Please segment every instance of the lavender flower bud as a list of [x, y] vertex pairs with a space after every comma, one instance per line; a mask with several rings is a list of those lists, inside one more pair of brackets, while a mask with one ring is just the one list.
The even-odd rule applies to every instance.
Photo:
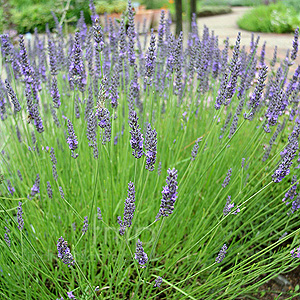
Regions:
[[162, 282], [162, 277], [158, 276], [156, 280], [155, 281], [154, 287], [160, 287], [160, 286]]
[[300, 248], [299, 246], [296, 250], [295, 248], [291, 251], [290, 252], [290, 253], [293, 259], [294, 258], [300, 258]]
[[224, 244], [220, 251], [219, 252], [219, 253], [216, 259], [216, 263], [221, 263], [225, 257], [225, 256], [227, 252], [226, 250], [228, 249], [226, 245], [227, 244]]
[[223, 182], [222, 187], [225, 188], [228, 184], [231, 178], [232, 171], [231, 167], [228, 171], [226, 176]]
[[56, 165], [57, 164], [57, 160], [55, 156], [54, 149], [55, 148], [51, 147], [50, 152], [50, 154], [51, 162]]
[[21, 182], [22, 180], [23, 182], [23, 178], [21, 173], [20, 170], [17, 170], [18, 176]]
[[4, 235], [4, 240], [8, 246], [9, 247], [11, 247], [11, 242], [9, 236], [10, 230], [5, 226], [6, 233]]
[[74, 300], [76, 300], [75, 296], [74, 296], [72, 291], [68, 292], [67, 291], [68, 298]]
[[128, 228], [132, 225], [132, 221], [135, 209], [135, 203], [134, 205], [135, 199], [135, 190], [134, 183], [130, 182], [128, 184], [128, 196], [125, 201], [124, 212], [123, 217], [124, 215], [124, 220], [122, 223], [121, 217], [118, 217], [118, 222], [121, 228], [120, 229], [120, 234], [123, 235], [124, 235], [125, 231], [125, 228], [128, 227]]
[[270, 63], [271, 67], [274, 67], [276, 63], [277, 59], [277, 46], [275, 46], [274, 51], [273, 58], [271, 62]]
[[133, 9], [131, 5], [131, 0], [129, 0], [128, 3], [128, 28], [127, 32], [128, 38], [128, 57], [129, 65], [132, 66], [135, 64], [136, 57], [135, 56], [134, 42], [136, 34], [135, 29], [134, 20]]
[[163, 187], [162, 195], [161, 204], [159, 212], [156, 217], [156, 221], [160, 219], [161, 216], [167, 217], [171, 214], [173, 213], [174, 207], [175, 202], [178, 196], [176, 195], [178, 194], [177, 189], [178, 189], [177, 182], [178, 171], [174, 168], [171, 170], [169, 167], [168, 171], [168, 175], [169, 175], [166, 180], [167, 185]]
[[12, 102], [13, 103], [15, 112], [19, 112], [21, 109], [20, 103], [19, 102], [14, 91], [11, 86], [8, 80], [6, 78], [5, 83], [5, 87], [8, 94], [9, 95]]
[[192, 150], [191, 155], [191, 161], [194, 161], [198, 153], [199, 147], [199, 143], [202, 139], [203, 138], [198, 138], [195, 143]]
[[57, 80], [55, 76], [53, 76], [52, 79], [51, 92], [51, 96], [53, 100], [53, 107], [55, 108], [59, 108], [61, 104], [60, 97], [60, 95], [57, 84]]
[[17, 209], [18, 210], [17, 215], [18, 227], [20, 231], [23, 229], [24, 225], [24, 221], [22, 216], [23, 212], [22, 209], [22, 202], [19, 202], [19, 205]]
[[76, 223], [74, 221], [72, 224], [72, 228], [75, 233], [76, 230]]
[[102, 216], [100, 207], [97, 207], [97, 216], [99, 220], [102, 220]]
[[84, 224], [82, 229], [83, 235], [87, 232], [88, 228], [88, 218], [86, 215], [84, 218]]
[[145, 59], [146, 61], [146, 66], [145, 64], [146, 70], [146, 74], [145, 72], [146, 79], [145, 77], [145, 82], [150, 85], [152, 82], [152, 78], [154, 73], [155, 67], [156, 56], [155, 53], [155, 42], [156, 44], [154, 32], [152, 28], [151, 33], [150, 45], [148, 51], [148, 52]]
[[136, 245], [135, 259], [137, 260], [141, 268], [146, 268], [146, 265], [148, 261], [148, 257], [144, 250], [142, 246], [142, 242], [138, 239], [138, 241]]
[[39, 189], [40, 185], [40, 178], [39, 174], [37, 174], [35, 182], [32, 188], [31, 189], [31, 197], [35, 197], [34, 196], [41, 191]]
[[139, 127], [137, 114], [134, 110], [130, 112], [130, 118], [129, 116], [130, 121], [129, 125], [131, 129], [130, 131], [131, 137], [130, 143], [133, 150], [133, 152], [132, 153], [135, 158], [141, 158], [143, 154], [143, 136]]
[[58, 257], [58, 258], [62, 259], [63, 263], [68, 265], [68, 267], [75, 265], [74, 264], [74, 259], [72, 255], [68, 246], [67, 245], [67, 241], [64, 240], [63, 237], [60, 237], [57, 243]]
[[149, 171], [153, 171], [154, 169], [154, 165], [156, 161], [157, 149], [157, 133], [155, 129], [152, 130], [151, 127], [150, 122], [147, 126], [147, 129], [145, 138], [145, 142], [146, 158], [147, 156], [146, 162], [146, 166], [145, 166]]
[[7, 180], [7, 185], [9, 193], [13, 196], [13, 195], [15, 191], [15, 189], [12, 185], [10, 181], [11, 180]]
[[158, 168], [157, 170], [159, 177], [161, 174], [162, 162], [160, 161], [158, 165]]
[[225, 216], [229, 214], [231, 210], [234, 206], [234, 203], [231, 203], [231, 196], [228, 196], [225, 206], [223, 210], [223, 215]]
[[294, 34], [293, 47], [291, 54], [291, 60], [295, 60], [297, 56], [298, 50], [298, 45], [299, 31], [299, 27], [297, 27]]
[[78, 143], [77, 138], [75, 134], [73, 125], [69, 119], [68, 120], [68, 125], [67, 123], [68, 132], [67, 143], [69, 144], [69, 148], [71, 151], [71, 155], [75, 160], [78, 156], [78, 154], [74, 152], [78, 147]]
[[59, 191], [62, 199], [64, 199], [64, 194], [63, 190], [61, 186], [59, 186]]
[[53, 195], [52, 188], [49, 181], [47, 181], [47, 193], [49, 198], [52, 199]]

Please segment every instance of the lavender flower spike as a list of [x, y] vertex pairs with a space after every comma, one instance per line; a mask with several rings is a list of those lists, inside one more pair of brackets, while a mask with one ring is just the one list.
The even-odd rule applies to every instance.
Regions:
[[155, 281], [154, 287], [160, 287], [160, 286], [162, 282], [162, 277], [158, 276], [156, 280]]
[[12, 102], [13, 103], [15, 112], [19, 112], [21, 109], [20, 103], [19, 102], [14, 91], [11, 86], [8, 80], [6, 78], [5, 83], [5, 87], [8, 94], [9, 95]]
[[129, 125], [132, 130], [130, 130], [131, 136], [131, 138], [130, 143], [133, 150], [133, 152], [132, 153], [135, 158], [141, 158], [143, 154], [143, 136], [139, 127], [137, 114], [134, 110], [130, 112], [130, 121]]
[[166, 180], [167, 185], [163, 187], [162, 195], [161, 204], [159, 212], [156, 217], [156, 221], [160, 219], [162, 216], [166, 217], [173, 213], [174, 207], [175, 202], [177, 198], [177, 188], [178, 190], [177, 181], [177, 172], [178, 172], [174, 167], [171, 171], [170, 167], [168, 170], [168, 175], [169, 175]]
[[60, 237], [57, 243], [58, 256], [61, 260], [62, 258], [63, 263], [68, 265], [68, 267], [73, 266], [74, 264], [74, 259], [72, 255], [68, 246], [67, 245], [67, 241], [64, 240], [63, 237]]
[[97, 207], [97, 216], [99, 220], [102, 220], [102, 216], [100, 207]]
[[198, 153], [199, 147], [199, 143], [202, 139], [203, 138], [198, 138], [195, 143], [191, 153], [191, 161], [194, 161]]
[[88, 228], [88, 218], [86, 215], [84, 218], [84, 224], [82, 229], [83, 235], [87, 232]]
[[40, 183], [40, 178], [39, 174], [37, 174], [35, 182], [32, 188], [31, 189], [31, 197], [34, 197], [38, 192], [39, 194], [40, 189], [39, 191]]
[[141, 268], [145, 268], [148, 261], [148, 257], [144, 250], [142, 246], [142, 242], [138, 239], [138, 241], [136, 245], [135, 259], [137, 260]]
[[219, 253], [216, 259], [216, 263], [221, 263], [225, 257], [226, 252], [227, 254], [226, 250], [228, 249], [226, 245], [227, 244], [224, 244], [220, 251], [219, 252]]
[[17, 215], [18, 227], [20, 231], [23, 229], [24, 225], [24, 221], [22, 215], [23, 214], [22, 207], [22, 202], [19, 202], [19, 205], [17, 209], [18, 210]]
[[226, 178], [225, 178], [223, 183], [222, 186], [224, 188], [227, 186], [231, 178], [232, 170], [231, 168], [230, 168], [227, 173]]
[[67, 139], [67, 143], [69, 144], [69, 149], [70, 149], [72, 153], [71, 155], [75, 160], [78, 156], [79, 155], [74, 152], [78, 147], [78, 143], [77, 138], [75, 134], [73, 125], [69, 119], [68, 120], [68, 125], [67, 123], [68, 131], [69, 135]]
[[119, 218], [118, 216], [118, 222], [120, 226], [120, 231], [119, 229], [120, 235], [124, 235], [125, 231], [125, 228], [128, 227], [128, 228], [132, 225], [132, 221], [135, 209], [135, 203], [134, 205], [135, 199], [135, 189], [134, 184], [133, 182], [129, 182], [128, 185], [128, 196], [125, 201], [124, 214], [123, 213], [124, 219], [123, 223], [120, 216]]
[[151, 127], [150, 122], [147, 126], [147, 128], [145, 140], [145, 147], [147, 160], [146, 161], [146, 166], [145, 166], [149, 171], [153, 171], [154, 169], [154, 165], [156, 161], [157, 149], [157, 133], [155, 129], [152, 130]]
[[295, 60], [297, 57], [298, 49], [298, 45], [299, 31], [299, 27], [297, 27], [294, 34], [293, 47], [291, 54], [291, 60]]
[[11, 242], [9, 236], [10, 230], [6, 227], [5, 226], [6, 233], [4, 235], [4, 241], [7, 243], [8, 247], [11, 247]]

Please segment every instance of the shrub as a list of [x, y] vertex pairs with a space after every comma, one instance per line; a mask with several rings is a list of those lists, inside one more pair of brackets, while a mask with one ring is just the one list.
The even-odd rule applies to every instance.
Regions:
[[299, 23], [300, 19], [296, 12], [292, 7], [288, 7], [282, 3], [279, 3], [266, 6], [259, 6], [244, 14], [242, 18], [238, 20], [238, 26], [242, 29], [251, 31], [256, 32], [267, 32], [282, 33], [293, 32]]
[[[257, 45], [251, 43], [251, 52], [240, 46], [241, 38], [239, 34], [232, 54], [228, 41], [220, 47], [215, 35], [206, 28], [200, 33], [194, 23], [188, 42], [172, 37], [170, 19], [165, 22], [165, 28], [160, 27], [157, 36], [151, 30], [149, 48], [142, 50], [148, 35], [135, 35], [133, 12], [129, 6], [127, 33], [123, 22], [107, 24], [102, 29], [96, 21], [91, 31], [80, 21], [75, 35], [48, 34], [46, 42], [36, 34], [28, 52], [21, 35], [18, 47], [13, 46], [6, 35], [1, 35], [1, 67], [4, 81], [0, 81], [0, 167], [0, 264], [1, 268], [0, 293], [7, 299], [119, 299], [238, 299], [252, 294], [264, 282], [299, 266], [300, 200], [298, 183], [300, 122], [299, 117], [300, 67], [291, 75], [288, 69], [297, 56], [297, 33], [294, 41], [290, 59], [266, 68], [271, 59], [256, 54]], [[297, 298], [299, 292], [289, 291], [286, 296]]]

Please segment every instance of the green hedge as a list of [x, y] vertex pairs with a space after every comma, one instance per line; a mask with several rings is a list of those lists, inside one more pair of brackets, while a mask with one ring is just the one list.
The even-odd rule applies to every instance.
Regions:
[[282, 3], [278, 3], [276, 4], [272, 4], [268, 6], [259, 6], [244, 14], [242, 18], [238, 20], [238, 26], [242, 29], [255, 32], [263, 32], [284, 33], [293, 32], [300, 23], [300, 16], [293, 7], [289, 7]]

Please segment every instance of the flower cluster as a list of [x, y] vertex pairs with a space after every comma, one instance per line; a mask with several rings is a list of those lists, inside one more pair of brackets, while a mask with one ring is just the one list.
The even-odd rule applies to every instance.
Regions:
[[62, 259], [63, 263], [68, 265], [68, 267], [73, 266], [75, 262], [73, 257], [68, 246], [67, 241], [65, 241], [63, 237], [60, 237], [57, 242], [58, 258]]
[[137, 241], [136, 246], [135, 258], [138, 262], [141, 268], [146, 268], [146, 265], [148, 261], [148, 257], [144, 250], [142, 246], [142, 242], [138, 239], [138, 243]]

